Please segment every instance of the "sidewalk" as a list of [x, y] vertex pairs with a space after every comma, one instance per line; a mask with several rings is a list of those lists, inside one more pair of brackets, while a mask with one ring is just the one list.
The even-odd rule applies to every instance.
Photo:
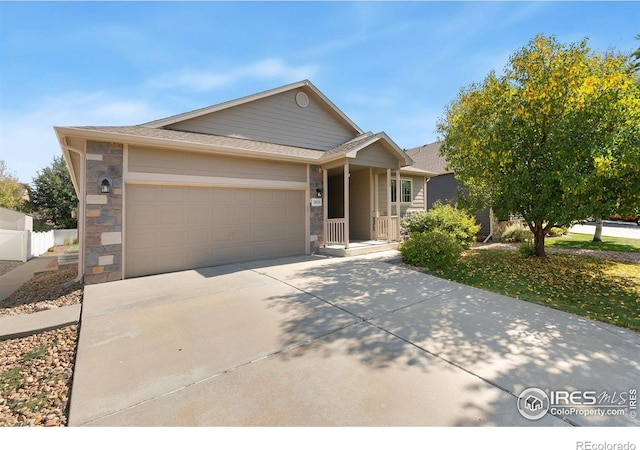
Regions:
[[27, 262], [5, 274], [0, 277], [0, 302], [8, 297], [25, 283], [33, 277], [36, 272], [44, 271], [55, 257], [35, 257]]
[[[81, 305], [78, 304], [34, 313], [12, 316], [0, 316], [0, 340], [12, 339], [66, 326], [79, 321]], [[0, 303], [12, 294], [33, 277], [35, 273], [45, 271], [50, 262], [56, 257], [37, 257], [33, 259], [0, 277]]]
[[[631, 239], [640, 239], [640, 227], [635, 228], [618, 228], [604, 224], [602, 232], [602, 236], [626, 238]], [[593, 235], [595, 232], [595, 224], [578, 224], [571, 227], [570, 232], [580, 234], [584, 234]]]

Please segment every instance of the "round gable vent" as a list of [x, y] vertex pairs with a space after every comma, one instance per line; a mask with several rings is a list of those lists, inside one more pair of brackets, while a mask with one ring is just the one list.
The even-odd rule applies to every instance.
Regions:
[[296, 102], [299, 107], [304, 108], [308, 106], [309, 104], [309, 99], [306, 93], [302, 92], [298, 92], [295, 97]]

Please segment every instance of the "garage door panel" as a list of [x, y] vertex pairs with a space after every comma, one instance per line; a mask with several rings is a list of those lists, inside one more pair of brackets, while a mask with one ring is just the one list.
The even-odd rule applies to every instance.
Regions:
[[132, 250], [136, 250], [153, 249], [161, 239], [161, 235], [160, 231], [149, 230], [148, 232], [140, 231], [133, 231], [128, 234], [128, 247]]
[[161, 213], [161, 224], [166, 225], [178, 225], [186, 223], [185, 218], [186, 212], [184, 207], [178, 206], [169, 206], [162, 206]]
[[160, 248], [167, 249], [171, 249], [182, 248], [188, 244], [186, 230], [180, 227], [175, 227], [171, 228], [163, 228], [161, 232], [161, 240], [159, 244]]
[[136, 186], [136, 189], [127, 192], [127, 200], [137, 202], [157, 202], [161, 201], [161, 191], [155, 186]]
[[159, 222], [160, 218], [160, 211], [154, 208], [146, 207], [142, 207], [134, 210], [127, 216], [127, 220], [132, 224], [136, 226], [150, 226], [155, 224]]
[[165, 186], [127, 185], [125, 228], [125, 277], [131, 277], [263, 258], [305, 254], [305, 208], [304, 191], [212, 188], [202, 188], [182, 186]]
[[168, 186], [162, 186], [161, 189], [161, 201], [164, 203], [186, 203], [188, 200], [188, 187]]

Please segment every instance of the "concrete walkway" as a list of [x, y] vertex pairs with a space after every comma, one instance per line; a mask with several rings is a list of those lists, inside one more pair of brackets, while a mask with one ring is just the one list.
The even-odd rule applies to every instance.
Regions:
[[35, 257], [30, 260], [5, 274], [0, 276], [0, 301], [5, 299], [33, 277], [35, 273], [46, 270], [47, 266], [57, 257]]
[[[606, 222], [603, 227], [602, 236], [615, 237], [633, 239], [640, 239], [640, 226], [635, 225], [628, 227], [624, 227], [608, 226]], [[571, 227], [570, 232], [580, 234], [594, 235], [595, 231], [595, 223], [586, 223], [584, 224], [578, 224]]]
[[547, 414], [535, 421], [524, 418], [517, 410], [517, 396], [530, 386], [548, 390], [626, 392], [640, 386], [640, 334], [543, 307], [443, 280], [372, 258], [331, 258], [301, 257], [223, 266], [86, 286], [70, 409], [70, 426], [455, 426], [506, 425], [510, 426], [639, 425], [632, 415], [604, 416], [575, 413]]
[[[33, 313], [11, 316], [0, 316], [0, 340], [12, 339], [31, 335], [40, 332], [59, 328], [79, 322], [81, 305], [79, 304]], [[47, 266], [57, 257], [40, 257], [34, 258], [0, 277], [0, 303], [33, 277], [35, 273], [45, 271]]]

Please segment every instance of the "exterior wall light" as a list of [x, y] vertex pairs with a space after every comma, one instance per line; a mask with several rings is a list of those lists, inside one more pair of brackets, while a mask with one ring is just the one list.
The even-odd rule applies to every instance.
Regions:
[[316, 197], [318, 198], [322, 198], [322, 189], [318, 188], [316, 190]]
[[111, 189], [111, 186], [109, 180], [105, 178], [105, 179], [102, 180], [101, 185], [101, 193], [110, 193]]

